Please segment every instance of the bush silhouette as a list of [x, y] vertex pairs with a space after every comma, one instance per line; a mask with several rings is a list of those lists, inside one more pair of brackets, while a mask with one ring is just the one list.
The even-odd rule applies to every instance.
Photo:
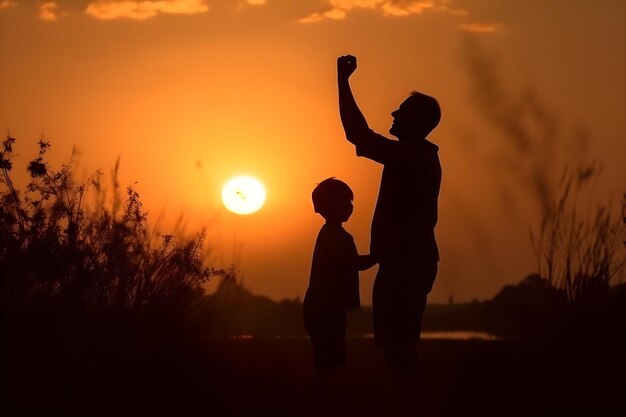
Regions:
[[212, 318], [197, 312], [197, 306], [204, 297], [203, 285], [214, 276], [234, 280], [233, 269], [218, 269], [207, 265], [204, 230], [189, 236], [159, 233], [148, 228], [147, 212], [143, 209], [139, 194], [131, 186], [122, 194], [118, 181], [119, 159], [112, 171], [112, 192], [108, 196], [99, 171], [83, 182], [76, 181], [71, 161], [55, 171], [44, 159], [51, 144], [41, 139], [37, 156], [26, 165], [30, 179], [23, 192], [15, 186], [13, 148], [16, 139], [8, 137], [2, 143], [0, 159], [0, 273], [2, 318], [3, 364], [2, 415], [143, 415], [147, 416], [189, 414], [204, 409], [208, 400], [215, 415], [222, 415], [219, 401], [210, 393], [214, 383], [212, 361], [202, 344], [202, 333]]
[[[205, 232], [201, 231], [188, 238], [168, 234], [160, 236], [160, 243], [155, 244], [155, 235], [147, 227], [147, 214], [143, 209], [139, 194], [130, 185], [123, 200], [117, 178], [119, 158], [112, 172], [113, 192], [109, 203], [102, 182], [102, 174], [98, 171], [84, 182], [76, 181], [71, 161], [57, 170], [51, 169], [44, 158], [51, 144], [43, 140], [39, 141], [39, 155], [27, 165], [30, 180], [24, 193], [16, 189], [12, 178], [14, 138], [8, 137], [2, 142], [0, 196], [0, 265], [2, 285], [2, 299], [4, 304], [28, 304], [54, 300], [93, 307], [139, 308], [160, 300], [201, 294], [204, 283], [214, 276], [229, 277], [233, 271], [213, 268], [206, 265], [203, 247]], [[94, 193], [94, 203], [90, 208], [85, 201], [88, 193]]]

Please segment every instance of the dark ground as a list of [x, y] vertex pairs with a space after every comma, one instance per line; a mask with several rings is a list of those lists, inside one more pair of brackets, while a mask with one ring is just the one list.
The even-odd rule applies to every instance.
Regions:
[[[202, 345], [186, 343], [176, 337], [138, 338], [131, 332], [113, 342], [86, 331], [79, 335], [49, 334], [15, 346], [11, 340], [3, 342], [2, 393], [2, 416], [9, 416], [221, 416], [240, 417], [256, 416], [308, 416], [312, 407], [308, 389], [312, 378], [311, 353], [308, 339], [223, 339], [206, 342]], [[424, 415], [433, 417], [462, 416], [483, 416], [626, 415], [624, 361], [616, 364], [614, 355], [597, 355], [598, 351], [569, 353], [562, 350], [523, 347], [518, 343], [476, 340], [466, 341], [426, 339], [420, 346], [424, 373]], [[324, 416], [399, 416], [399, 410], [380, 349], [370, 339], [354, 338], [348, 340], [348, 364], [334, 382], [331, 404], [325, 409]]]
[[[548, 357], [541, 352], [530, 352], [513, 343], [498, 341], [423, 340], [421, 347], [425, 384], [423, 411], [426, 416], [524, 416], [555, 415], [588, 413], [595, 416], [620, 414], [623, 409], [624, 383], [617, 381], [601, 381], [612, 372], [564, 369], [555, 363], [547, 364], [536, 357]], [[224, 359], [222, 382], [216, 395], [224, 402], [225, 409], [234, 416], [264, 415], [273, 416], [307, 415], [307, 390], [312, 370], [310, 366], [310, 349], [306, 340], [301, 339], [279, 340], [241, 340], [225, 342], [216, 347]], [[338, 377], [334, 389], [334, 403], [323, 415], [360, 416], [396, 416], [400, 413], [380, 349], [369, 339], [350, 339], [348, 343], [348, 365]], [[589, 374], [581, 381], [582, 372]]]

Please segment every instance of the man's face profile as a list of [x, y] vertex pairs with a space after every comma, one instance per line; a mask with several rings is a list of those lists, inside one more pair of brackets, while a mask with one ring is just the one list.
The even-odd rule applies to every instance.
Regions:
[[440, 117], [440, 112], [439, 105], [435, 99], [417, 92], [413, 92], [408, 98], [404, 100], [397, 110], [391, 113], [394, 119], [389, 132], [400, 140], [414, 140], [425, 139], [432, 130], [438, 125]]
[[402, 140], [415, 135], [417, 131], [419, 116], [417, 107], [415, 101], [409, 97], [400, 105], [398, 109], [392, 112], [391, 114], [394, 119], [390, 128], [389, 133]]

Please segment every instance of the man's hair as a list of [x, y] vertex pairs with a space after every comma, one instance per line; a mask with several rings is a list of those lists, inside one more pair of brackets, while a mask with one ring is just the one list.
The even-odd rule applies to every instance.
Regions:
[[312, 199], [314, 207], [314, 211], [325, 217], [334, 207], [334, 203], [346, 199], [351, 201], [355, 198], [353, 192], [349, 186], [344, 182], [333, 177], [330, 177], [319, 183], [314, 189], [312, 193]]
[[429, 133], [439, 124], [441, 117], [441, 110], [438, 101], [432, 97], [416, 91], [412, 91], [409, 96], [409, 98], [414, 104], [415, 108], [423, 119], [423, 124], [422, 124], [424, 131], [423, 133], [427, 135]]

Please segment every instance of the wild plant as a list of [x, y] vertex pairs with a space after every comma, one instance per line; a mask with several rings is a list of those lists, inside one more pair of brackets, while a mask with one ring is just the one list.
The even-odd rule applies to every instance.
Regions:
[[[169, 298], [201, 294], [205, 283], [213, 277], [232, 277], [233, 269], [219, 269], [207, 265], [208, 252], [204, 247], [206, 232], [202, 230], [190, 236], [160, 233], [148, 227], [148, 213], [143, 208], [139, 193], [130, 185], [122, 196], [118, 178], [119, 158], [112, 172], [112, 192], [109, 197], [102, 182], [102, 173], [98, 171], [84, 181], [77, 181], [73, 169], [73, 157], [58, 170], [51, 168], [45, 159], [51, 143], [42, 139], [38, 144], [38, 155], [26, 165], [30, 180], [23, 193], [16, 187], [12, 176], [14, 165], [13, 148], [16, 140], [9, 136], [2, 143], [0, 166], [2, 177], [0, 181], [0, 265], [3, 303], [33, 303], [52, 299], [94, 307], [141, 308], [152, 302]], [[87, 204], [86, 196], [93, 193], [93, 204]]]

